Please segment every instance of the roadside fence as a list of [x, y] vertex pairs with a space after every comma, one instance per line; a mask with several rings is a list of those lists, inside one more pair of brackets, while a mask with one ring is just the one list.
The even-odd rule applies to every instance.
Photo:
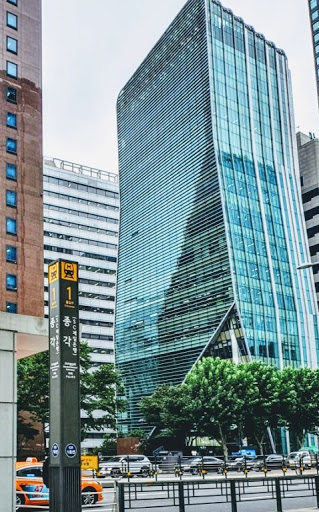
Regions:
[[313, 498], [313, 506], [319, 507], [319, 475], [313, 475], [305, 476], [301, 475], [296, 475], [289, 477], [267, 477], [233, 479], [175, 480], [136, 482], [120, 480], [116, 481], [116, 490], [117, 512], [140, 510], [159, 509], [163, 508], [170, 511], [187, 512], [188, 507], [194, 506], [198, 512], [209, 505], [210, 512], [219, 512], [221, 504], [229, 505], [228, 512], [238, 512], [237, 504], [241, 502], [255, 502], [269, 500], [274, 500], [276, 512], [283, 512], [283, 499], [305, 498]]

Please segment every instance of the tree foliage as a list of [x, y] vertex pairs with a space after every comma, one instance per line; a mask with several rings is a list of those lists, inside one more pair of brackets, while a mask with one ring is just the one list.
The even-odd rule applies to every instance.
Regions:
[[196, 422], [194, 408], [186, 395], [187, 391], [185, 386], [177, 386], [161, 385], [151, 396], [145, 397], [140, 401], [140, 407], [143, 413], [144, 417], [148, 424], [156, 426], [163, 437], [174, 437], [176, 440], [176, 447], [183, 446], [189, 442], [189, 438], [193, 435]]
[[306, 433], [313, 431], [319, 424], [319, 369], [313, 370], [309, 368], [294, 368], [286, 367], [281, 372], [281, 394], [280, 398], [281, 406], [282, 421], [289, 430], [296, 438], [298, 448], [302, 447], [304, 442]]
[[281, 404], [280, 399], [284, 393], [280, 393], [281, 383], [280, 374], [279, 370], [275, 367], [267, 365], [259, 361], [255, 361], [249, 364], [241, 364], [236, 368], [237, 372], [241, 372], [246, 375], [246, 381], [248, 386], [247, 395], [245, 402], [245, 407], [243, 425], [243, 434], [248, 437], [253, 437], [258, 444], [260, 453], [263, 454], [265, 437], [267, 433], [267, 428], [275, 428], [280, 425], [281, 417]]
[[281, 426], [286, 427], [296, 436], [298, 448], [302, 447], [306, 433], [315, 429], [319, 422], [319, 370], [312, 370], [308, 368], [286, 368], [281, 370], [258, 361], [237, 365], [231, 361], [218, 358], [205, 358], [198, 362], [183, 384], [178, 386], [161, 386], [149, 397], [143, 397], [140, 405], [147, 423], [157, 427], [157, 431], [179, 437], [185, 440], [197, 435], [204, 436], [217, 440], [222, 447], [226, 458], [228, 454], [227, 444], [233, 439], [235, 428], [240, 439], [245, 436], [255, 440], [262, 455], [268, 428], [273, 429]]
[[187, 377], [185, 385], [189, 397], [196, 411], [198, 419], [198, 429], [204, 435], [217, 440], [222, 447], [226, 458], [228, 455], [228, 450], [227, 443], [235, 428], [243, 423], [243, 414], [245, 402], [245, 391], [249, 390], [245, 383], [245, 373], [239, 374], [234, 363], [228, 360], [207, 358], [199, 361], [193, 370]]
[[[99, 430], [103, 428], [115, 428], [116, 422], [115, 418], [116, 410], [124, 410], [126, 404], [118, 397], [122, 392], [122, 386], [118, 375], [110, 364], [102, 365], [96, 370], [92, 371], [92, 365], [90, 359], [90, 349], [87, 343], [81, 342], [80, 347], [80, 380], [81, 408], [84, 412], [85, 418], [80, 419], [82, 440], [90, 429]], [[18, 361], [18, 394], [17, 399], [18, 421], [18, 431], [22, 437], [31, 439], [37, 434], [20, 413], [24, 411], [29, 413], [31, 421], [40, 422], [43, 427], [49, 422], [49, 355], [47, 351]], [[98, 418], [93, 417], [93, 412], [98, 409], [101, 413]]]

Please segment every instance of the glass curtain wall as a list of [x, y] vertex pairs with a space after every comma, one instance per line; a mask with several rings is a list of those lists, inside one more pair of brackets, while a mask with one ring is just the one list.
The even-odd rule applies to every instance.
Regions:
[[309, 260], [305, 230], [298, 188], [289, 72], [285, 54], [217, 1], [207, 0], [189, 0], [120, 93], [117, 101], [121, 207], [119, 263], [116, 317], [116, 361], [125, 381], [129, 409], [120, 420], [122, 431], [144, 426], [138, 404], [142, 396], [151, 394], [160, 383], [175, 384], [181, 382], [198, 358], [207, 354], [246, 360], [255, 358], [280, 366], [316, 365], [317, 322], [315, 296], [311, 270], [296, 270], [299, 264]]

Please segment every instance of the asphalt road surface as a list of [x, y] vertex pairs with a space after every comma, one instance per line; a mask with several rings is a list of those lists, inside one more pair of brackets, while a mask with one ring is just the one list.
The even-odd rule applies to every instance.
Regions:
[[[131, 504], [131, 508], [126, 508], [127, 512], [131, 511], [148, 512], [179, 512], [178, 506], [173, 506], [173, 500], [167, 498], [166, 492], [161, 494], [161, 486], [158, 488], [151, 484], [155, 481], [148, 478], [139, 478], [133, 477], [130, 482], [135, 483], [140, 482], [147, 485], [142, 488], [147, 491], [137, 496], [139, 501], [132, 500]], [[220, 489], [208, 485], [204, 487], [200, 493], [197, 492], [196, 498], [188, 500], [186, 495], [185, 504], [185, 512], [231, 512], [231, 503], [212, 503], [215, 501], [226, 501], [220, 494]], [[276, 502], [266, 488], [262, 486], [262, 479], [250, 492], [241, 496], [242, 501], [237, 503], [237, 512], [277, 512]], [[316, 506], [316, 500], [315, 496], [307, 497], [309, 490], [306, 483], [295, 492], [287, 491], [287, 498], [282, 500], [283, 512], [295, 510], [301, 512], [301, 509], [308, 509], [309, 511], [319, 510]], [[99, 502], [94, 506], [83, 507], [83, 511], [96, 512], [116, 512], [115, 504], [114, 479], [108, 478], [99, 480], [104, 487], [104, 497], [103, 501]], [[159, 474], [158, 479], [159, 484], [163, 479], [178, 482], [180, 479], [171, 475]], [[207, 483], [209, 484], [209, 479], [214, 477], [214, 480], [225, 479], [221, 474], [217, 479], [215, 473], [207, 477]], [[183, 477], [183, 480], [194, 481], [201, 481], [201, 477]], [[271, 471], [268, 477], [283, 475], [280, 471]], [[249, 478], [255, 477], [260, 479], [262, 474], [250, 472]], [[237, 473], [230, 473], [229, 478], [234, 478], [238, 479], [241, 475]], [[314, 470], [310, 472], [306, 471], [305, 475], [314, 474]], [[120, 481], [127, 481], [127, 479], [120, 479]], [[292, 470], [291, 475], [296, 475]], [[255, 499], [259, 497], [259, 501]]]

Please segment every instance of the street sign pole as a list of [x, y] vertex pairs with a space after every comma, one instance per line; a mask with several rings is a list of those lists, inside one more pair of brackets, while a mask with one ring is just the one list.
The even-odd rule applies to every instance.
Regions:
[[79, 346], [78, 289], [78, 263], [62, 260], [58, 260], [48, 266], [49, 300], [49, 343], [50, 365], [50, 504], [50, 512], [81, 512], [80, 456], [80, 398], [79, 385], [80, 379]]

